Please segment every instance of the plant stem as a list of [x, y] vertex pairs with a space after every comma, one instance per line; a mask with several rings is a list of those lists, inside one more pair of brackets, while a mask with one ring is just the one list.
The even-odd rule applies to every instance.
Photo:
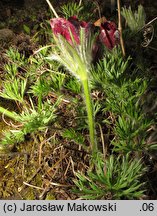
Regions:
[[14, 120], [17, 120], [18, 122], [18, 118], [15, 113], [15, 112], [8, 111], [8, 110], [2, 107], [0, 107], [0, 113], [1, 113]]
[[118, 12], [118, 28], [120, 35], [120, 43], [122, 51], [123, 56], [125, 57], [125, 50], [123, 38], [122, 34], [122, 30], [121, 15], [120, 0], [117, 0]]
[[81, 6], [82, 2], [82, 0], [79, 1], [79, 6]]
[[57, 19], [59, 17], [52, 5], [49, 0], [46, 0], [46, 1], [48, 4], [50, 8], [54, 14]]
[[86, 106], [88, 119], [89, 130], [90, 140], [91, 147], [93, 158], [93, 160], [96, 156], [97, 150], [97, 145], [95, 135], [95, 127], [94, 122], [93, 109], [92, 102], [90, 94], [90, 92], [87, 78], [86, 80], [82, 80], [82, 82], [84, 93]]
[[148, 26], [153, 22], [157, 20], [157, 17], [155, 17], [155, 18], [151, 20], [151, 21], [144, 25], [140, 31]]

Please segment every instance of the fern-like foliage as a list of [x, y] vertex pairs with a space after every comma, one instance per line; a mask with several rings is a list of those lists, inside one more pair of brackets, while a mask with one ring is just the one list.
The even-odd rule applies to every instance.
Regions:
[[154, 145], [148, 145], [146, 141], [146, 140], [148, 136], [147, 130], [149, 130], [149, 129], [153, 123], [154, 122], [148, 119], [147, 119], [145, 115], [142, 115], [142, 113], [138, 113], [138, 109], [137, 108], [136, 112], [134, 108], [134, 113], [135, 113], [134, 117], [129, 116], [128, 114], [127, 118], [125, 115], [121, 116], [120, 115], [116, 121], [116, 124], [114, 130], [114, 132], [116, 136], [116, 140], [113, 140], [112, 143], [114, 146], [114, 151], [120, 152], [121, 151], [129, 152], [130, 151], [136, 151], [140, 152], [141, 151], [150, 149]]
[[144, 10], [143, 6], [141, 5], [139, 5], [138, 8], [138, 10], [134, 12], [132, 10], [130, 6], [127, 10], [127, 8], [122, 8], [122, 12], [121, 13], [124, 18], [125, 18], [128, 25], [132, 32], [136, 33], [137, 32], [145, 25], [146, 16]]
[[[56, 104], [52, 106], [53, 105], [49, 102], [51, 101], [48, 101], [44, 103], [42, 109], [40, 111], [35, 109], [30, 109], [25, 111], [24, 110], [20, 116], [19, 114], [19, 122], [20, 122], [24, 125], [23, 130], [26, 134], [29, 133], [36, 131], [37, 129], [39, 130], [43, 128], [44, 128], [56, 118], [55, 112], [56, 110]], [[58, 102], [59, 101], [55, 102], [58, 103]]]
[[114, 136], [114, 138], [111, 142], [114, 147], [113, 150], [117, 152], [132, 152], [139, 151], [137, 152], [148, 151], [156, 148], [156, 143], [148, 144], [147, 141], [149, 134], [149, 130], [154, 123], [154, 120], [150, 118], [145, 112], [142, 105], [142, 101], [147, 90], [148, 86], [148, 81], [146, 78], [142, 78], [135, 77], [133, 72], [131, 71], [130, 64], [131, 63], [130, 58], [126, 59], [123, 59], [120, 52], [116, 50], [115, 52], [106, 54], [105, 58], [97, 64], [92, 71], [91, 83], [93, 88], [102, 91], [106, 98], [101, 102], [100, 106], [103, 113], [110, 112], [115, 117], [114, 122], [107, 122], [105, 118], [103, 122], [109, 125], [111, 123]]
[[83, 135], [72, 128], [68, 129], [65, 129], [62, 134], [63, 137], [70, 141], [72, 141], [76, 143], [77, 144], [82, 145], [86, 150], [87, 148], [85, 144], [85, 139]]
[[[68, 18], [72, 16], [76, 16], [79, 17], [79, 20], [86, 20], [95, 21], [93, 20], [95, 13], [96, 5], [94, 1], [86, 0], [87, 1], [82, 1], [82, 3], [81, 4], [74, 2], [72, 2], [65, 4], [62, 6], [60, 11], [62, 15], [66, 18]], [[90, 11], [90, 13], [87, 13], [87, 11]]]
[[23, 79], [17, 78], [13, 80], [11, 81], [13, 82], [7, 81], [6, 81], [3, 83], [4, 87], [3, 85], [3, 90], [4, 91], [0, 92], [0, 97], [1, 97], [12, 100], [19, 101], [21, 103], [23, 103], [24, 99], [24, 94], [26, 89], [27, 79]]
[[78, 16], [81, 11], [83, 8], [82, 6], [74, 2], [69, 2], [71, 3], [68, 3], [62, 6], [61, 8], [61, 12], [65, 18], [68, 18], [75, 15], [76, 16]]
[[141, 160], [135, 159], [130, 159], [130, 155], [116, 157], [112, 155], [104, 163], [101, 157], [98, 157], [95, 171], [88, 171], [86, 175], [81, 173], [76, 173], [78, 180], [74, 181], [79, 190], [76, 190], [76, 192], [80, 193], [83, 199], [107, 199], [108, 195], [112, 199], [130, 199], [139, 198], [143, 195], [144, 191], [141, 187], [145, 184], [140, 182], [141, 176], [145, 173], [146, 169], [143, 166]]
[[2, 145], [2, 148], [6, 146], [9, 147], [7, 146], [12, 146], [17, 143], [23, 142], [25, 140], [25, 136], [24, 132], [20, 129], [18, 130], [11, 130], [5, 131], [3, 132], [4, 138], [1, 140], [0, 145], [1, 147]]
[[118, 85], [116, 86], [121, 86], [124, 81], [126, 73], [126, 69], [127, 71], [129, 68], [129, 63], [131, 58], [129, 56], [125, 61], [124, 58], [122, 56], [120, 49], [115, 48], [115, 49], [112, 50], [112, 52], [107, 52], [103, 60], [98, 63], [97, 65], [92, 68], [91, 73], [91, 84], [93, 87], [94, 88], [99, 89], [101, 90], [106, 88], [109, 82], [110, 84], [112, 83]]
[[11, 144], [9, 145], [14, 144], [19, 142], [24, 141], [24, 137], [29, 133], [33, 133], [35, 132], [44, 130], [48, 125], [54, 121], [57, 116], [55, 115], [56, 107], [59, 103], [60, 101], [60, 97], [53, 106], [50, 102], [51, 101], [48, 101], [42, 104], [42, 109], [39, 110], [38, 108], [36, 111], [35, 107], [32, 107], [32, 109], [27, 109], [20, 114], [18, 115], [16, 115], [16, 120], [23, 125], [22, 126], [22, 127], [17, 130], [12, 130], [4, 132], [4, 136], [5, 136], [1, 142], [1, 144], [6, 144], [4, 145]]
[[81, 93], [81, 86], [78, 80], [74, 77], [69, 76], [69, 77], [64, 84], [64, 87], [74, 93], [77, 94]]

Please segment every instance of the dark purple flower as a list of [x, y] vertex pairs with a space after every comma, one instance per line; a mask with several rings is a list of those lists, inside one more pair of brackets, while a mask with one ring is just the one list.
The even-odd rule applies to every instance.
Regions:
[[72, 16], [67, 19], [63, 18], [54, 18], [50, 20], [50, 24], [53, 32], [55, 36], [62, 35], [66, 40], [68, 42], [72, 45], [74, 45], [73, 42], [75, 40], [76, 44], [80, 44], [80, 29], [84, 27], [85, 31], [86, 37], [88, 37], [90, 32], [94, 30], [95, 26], [98, 26], [98, 31], [99, 33], [93, 45], [92, 52], [93, 62], [97, 62], [103, 56], [103, 52], [102, 45], [105, 45], [108, 49], [112, 49], [117, 45], [119, 44], [119, 32], [117, 28], [115, 23], [110, 21], [107, 21], [105, 17], [103, 17], [95, 22], [94, 25], [88, 22], [82, 21], [79, 20], [76, 16]]
[[102, 23], [100, 27], [100, 31], [99, 38], [100, 42], [102, 42], [108, 49], [112, 49], [117, 45], [119, 44], [119, 37], [120, 39], [119, 31], [118, 31], [115, 23], [110, 21], [105, 21], [107, 22]]
[[[54, 18], [50, 20], [50, 24], [53, 32], [55, 36], [62, 35], [72, 46], [73, 42], [73, 40], [74, 39], [77, 44], [81, 43], [80, 42], [79, 36], [77, 30], [73, 24], [69, 21], [64, 18]], [[73, 39], [72, 39], [71, 35], [72, 33], [73, 38]]]
[[68, 21], [74, 25], [77, 30], [81, 29], [80, 28], [80, 27], [85, 28], [88, 26], [88, 23], [84, 21], [79, 21], [79, 19], [75, 16], [71, 16], [73, 17], [69, 17], [68, 20]]
[[[53, 32], [56, 36], [58, 35], [62, 35], [72, 46], [73, 44], [73, 39], [75, 40], [76, 44], [79, 44], [80, 42], [80, 37], [79, 39], [80, 33], [80, 27], [85, 28], [85, 31], [88, 32], [88, 28], [89, 24], [84, 21], [79, 21], [77, 17], [75, 16], [71, 16], [73, 17], [69, 17], [68, 20], [64, 18], [54, 18], [50, 20], [50, 24]], [[72, 34], [72, 38], [71, 36]]]

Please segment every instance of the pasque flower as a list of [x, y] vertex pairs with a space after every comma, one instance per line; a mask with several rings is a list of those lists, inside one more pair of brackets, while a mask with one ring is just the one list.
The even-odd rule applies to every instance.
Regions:
[[[108, 49], [112, 49], [117, 45], [119, 44], [119, 31], [118, 31], [115, 23], [110, 21], [107, 21], [105, 17], [101, 18], [101, 20], [94, 23], [94, 25], [91, 24], [84, 21], [80, 21], [76, 16], [71, 16], [73, 17], [69, 17], [68, 20], [64, 18], [54, 18], [50, 20], [50, 24], [53, 32], [55, 36], [60, 35], [62, 35], [71, 45], [73, 44], [73, 40], [77, 43], [75, 44], [80, 44], [80, 28], [85, 28], [85, 31], [87, 38], [90, 30], [91, 32], [94, 28], [94, 26], [99, 26], [99, 34], [97, 40], [98, 43], [105, 45]], [[97, 49], [97, 46], [95, 46], [95, 49]]]
[[[55, 18], [50, 20], [51, 27], [53, 32], [56, 37], [54, 37], [56, 44], [56, 46], [59, 50], [59, 52], [55, 50], [52, 54], [49, 59], [58, 61], [63, 65], [77, 78], [78, 78], [82, 85], [84, 94], [84, 98], [86, 106], [88, 121], [90, 140], [91, 150], [94, 158], [95, 158], [98, 150], [97, 148], [97, 144], [95, 130], [95, 123], [94, 118], [92, 101], [90, 92], [89, 79], [88, 75], [91, 68], [91, 62], [92, 58], [96, 56], [92, 53], [99, 51], [99, 47], [97, 45], [97, 40], [100, 40], [100, 47], [102, 42], [108, 49], [113, 48], [116, 43], [112, 38], [108, 40], [108, 37], [113, 36], [116, 30], [114, 25], [105, 25], [103, 22], [100, 27], [100, 33], [97, 39], [91, 37], [91, 30], [93, 25], [84, 21], [79, 21], [77, 17], [73, 16], [67, 20], [63, 18]], [[104, 33], [105, 30], [106, 36]]]
[[73, 38], [75, 40], [78, 45], [79, 43], [79, 36], [75, 27], [72, 23], [64, 18], [54, 18], [50, 20], [50, 24], [54, 35], [56, 36], [61, 35], [72, 45]]
[[101, 18], [94, 23], [94, 25], [99, 27], [100, 28], [100, 32], [98, 38], [97, 37], [97, 42], [99, 42], [105, 45], [108, 49], [112, 49], [117, 45], [119, 44], [120, 38], [119, 32], [115, 23], [111, 21], [109, 21], [104, 17]]
[[90, 33], [89, 28], [90, 25], [88, 23], [78, 20], [77, 17], [70, 17], [69, 20], [64, 19], [60, 18], [51, 19], [51, 25], [53, 32], [56, 37], [54, 37], [55, 42], [57, 49], [55, 49], [49, 59], [54, 60], [59, 62], [73, 75], [79, 80], [82, 85], [82, 87], [84, 94], [84, 99], [86, 106], [88, 122], [89, 129], [90, 145], [93, 157], [95, 159], [97, 152], [97, 144], [95, 130], [95, 123], [94, 119], [93, 108], [90, 91], [89, 80], [89, 76], [88, 76], [91, 66], [92, 55], [93, 43], [94, 40]]
[[115, 23], [110, 21], [105, 21], [107, 22], [102, 23], [100, 27], [100, 31], [99, 38], [100, 42], [105, 45], [108, 49], [112, 49], [117, 45], [119, 44], [119, 38], [120, 40], [119, 36], [120, 37], [119, 35], [119, 31], [118, 31]]
[[68, 20], [64, 18], [54, 18], [50, 20], [50, 24], [53, 32], [55, 36], [60, 35], [62, 35], [72, 46], [73, 42], [73, 40], [77, 43], [75, 44], [80, 44], [80, 37], [79, 39], [80, 33], [80, 27], [85, 28], [85, 31], [88, 32], [88, 30], [89, 24], [87, 22], [83, 21], [79, 21], [77, 17], [76, 16], [72, 16], [71, 18], [70, 16]]

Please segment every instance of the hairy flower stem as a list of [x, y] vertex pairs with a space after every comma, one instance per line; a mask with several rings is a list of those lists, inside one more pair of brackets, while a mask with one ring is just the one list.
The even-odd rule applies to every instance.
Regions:
[[86, 106], [88, 119], [89, 131], [90, 138], [90, 142], [92, 153], [93, 159], [96, 158], [97, 150], [97, 146], [95, 134], [95, 129], [93, 111], [92, 101], [91, 99], [89, 87], [88, 83], [88, 79], [84, 79], [86, 80], [81, 80], [82, 82], [84, 93]]
[[120, 35], [120, 43], [122, 51], [123, 57], [125, 57], [125, 50], [123, 38], [122, 32], [122, 28], [121, 13], [121, 9], [119, 8], [121, 8], [120, 4], [120, 0], [117, 0], [118, 12], [118, 28]]
[[8, 111], [8, 110], [2, 107], [0, 107], [0, 113], [1, 113], [12, 119], [16, 121], [17, 120], [18, 122], [18, 118], [15, 114], [15, 112]]

